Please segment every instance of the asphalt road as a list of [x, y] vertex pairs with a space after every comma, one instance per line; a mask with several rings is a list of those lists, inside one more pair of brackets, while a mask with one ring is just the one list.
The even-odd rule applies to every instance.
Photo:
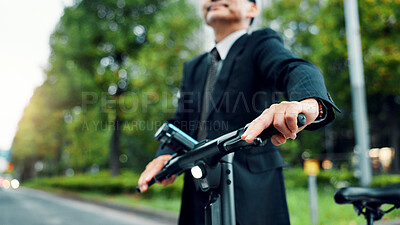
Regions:
[[153, 215], [151, 218], [147, 215], [141, 215], [141, 213], [125, 212], [102, 206], [95, 204], [68, 199], [40, 191], [29, 189], [20, 188], [16, 190], [4, 189], [0, 188], [0, 225], [169, 225], [176, 224], [176, 222], [166, 221]]
[[376, 225], [400, 225], [400, 219], [396, 219], [394, 220], [388, 221], [384, 221], [376, 222]]

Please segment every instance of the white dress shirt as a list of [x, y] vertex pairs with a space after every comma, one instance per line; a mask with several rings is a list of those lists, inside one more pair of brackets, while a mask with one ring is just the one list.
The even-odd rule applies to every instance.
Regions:
[[216, 47], [218, 52], [220, 56], [222, 61], [226, 58], [230, 49], [235, 42], [242, 36], [247, 33], [247, 31], [246, 29], [242, 29], [232, 33], [216, 44], [215, 48]]

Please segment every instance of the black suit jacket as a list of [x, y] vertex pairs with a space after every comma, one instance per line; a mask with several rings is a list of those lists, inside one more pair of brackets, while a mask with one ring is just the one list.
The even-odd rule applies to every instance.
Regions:
[[[326, 89], [323, 77], [318, 68], [309, 62], [299, 58], [284, 48], [280, 36], [274, 31], [270, 29], [264, 29], [243, 36], [236, 41], [231, 48], [225, 60], [212, 93], [209, 110], [206, 123], [199, 122], [201, 110], [203, 91], [205, 85], [209, 59], [208, 53], [197, 56], [184, 64], [180, 95], [176, 112], [170, 122], [174, 124], [193, 137], [197, 137], [198, 125], [204, 125], [210, 139], [217, 137], [239, 128], [250, 122], [272, 104], [280, 101], [282, 93], [289, 101], [299, 101], [309, 98], [317, 98], [323, 101], [327, 109], [327, 118], [319, 123], [310, 125], [305, 129], [316, 129], [334, 120], [333, 108], [336, 108]], [[276, 147], [269, 142], [266, 146], [244, 151], [236, 152], [234, 160], [234, 175], [236, 214], [238, 223], [242, 225], [249, 224], [289, 224], [282, 172], [283, 161]], [[197, 191], [190, 176], [186, 176], [182, 199], [180, 224], [190, 225], [203, 224], [203, 209], [207, 201], [207, 194]], [[157, 155], [173, 153], [168, 149], [159, 149]]]

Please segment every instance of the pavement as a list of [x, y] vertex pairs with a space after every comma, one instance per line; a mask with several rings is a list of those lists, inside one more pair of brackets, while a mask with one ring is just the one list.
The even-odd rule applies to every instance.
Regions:
[[381, 221], [374, 223], [377, 225], [400, 225], [400, 219], [396, 219], [394, 220], [385, 221]]
[[[173, 224], [177, 224], [179, 214], [171, 211], [157, 209], [141, 208], [136, 207], [132, 206], [128, 206], [114, 203], [110, 203], [101, 201], [85, 199], [77, 195], [67, 193], [59, 194], [54, 194], [37, 190], [35, 189], [29, 189], [32, 191], [36, 191], [64, 198], [78, 201], [96, 205], [108, 208], [122, 212], [137, 214], [142, 216], [148, 218], [160, 221], [163, 221], [166, 225]], [[29, 188], [24, 188], [27, 189]]]
[[16, 190], [0, 188], [0, 224], [4, 225], [99, 225], [170, 225], [177, 224], [177, 214], [168, 212], [144, 210], [106, 203], [108, 204], [62, 196], [27, 188], [19, 188]]

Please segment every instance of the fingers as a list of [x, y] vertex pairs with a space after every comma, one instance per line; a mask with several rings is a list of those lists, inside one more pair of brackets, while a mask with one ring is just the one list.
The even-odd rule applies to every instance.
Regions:
[[166, 161], [168, 161], [171, 157], [171, 155], [162, 155], [151, 161], [146, 167], [146, 168], [141, 175], [139, 179], [138, 184], [139, 187], [141, 192], [143, 192], [147, 191], [148, 187], [148, 184], [151, 180], [157, 173], [161, 171], [164, 166]]
[[269, 115], [271, 114], [271, 110], [266, 109], [261, 115], [251, 122], [250, 126], [247, 128], [245, 132], [242, 136], [242, 140], [244, 140], [249, 143], [253, 142], [256, 137], [265, 129], [270, 126], [273, 120], [273, 116]]
[[289, 136], [290, 138], [295, 139], [295, 135], [296, 134], [298, 130], [297, 119], [298, 115], [300, 112], [299, 110], [295, 109], [294, 111], [290, 111], [288, 110], [285, 115], [285, 118], [284, 118], [286, 126], [290, 134], [294, 135], [294, 136]]
[[[282, 102], [279, 104], [275, 104], [270, 107], [263, 112], [259, 117], [252, 121], [250, 125], [242, 136], [242, 139], [248, 142], [253, 142], [254, 140], [261, 132], [272, 124], [283, 136], [282, 137], [286, 139], [288, 138], [295, 139], [298, 131], [297, 122], [297, 116], [301, 111], [301, 103], [297, 102]], [[275, 139], [281, 139], [276, 137]], [[282, 140], [279, 141], [282, 142]]]
[[[295, 139], [295, 132], [297, 131], [297, 127], [296, 122], [293, 127], [293, 124], [288, 125], [290, 121], [287, 120], [287, 116], [286, 113], [275, 113], [273, 124], [274, 127], [282, 134], [285, 139], [290, 138]], [[294, 129], [290, 129], [289, 126], [293, 128]]]
[[166, 186], [170, 184], [174, 183], [174, 182], [176, 178], [176, 176], [175, 175], [171, 176], [171, 177], [160, 182], [161, 185]]
[[271, 138], [272, 145], [273, 144], [277, 146], [278, 146], [282, 144], [286, 143], [287, 138], [286, 138], [281, 134], [275, 134], [277, 135], [273, 135]]

